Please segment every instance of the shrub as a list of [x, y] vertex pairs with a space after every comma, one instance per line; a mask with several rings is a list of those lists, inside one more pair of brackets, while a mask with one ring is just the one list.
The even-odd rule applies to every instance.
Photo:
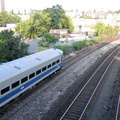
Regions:
[[69, 48], [70, 46], [65, 45], [63, 46], [54, 46], [54, 48], [57, 48], [62, 50], [64, 55], [70, 54], [69, 53]]
[[38, 47], [38, 51], [42, 51], [48, 49], [48, 47]]
[[99, 43], [101, 39], [101, 37], [96, 37], [92, 39], [95, 43]]
[[79, 41], [75, 42], [72, 44], [74, 48], [76, 51], [80, 50], [86, 46], [86, 41]]

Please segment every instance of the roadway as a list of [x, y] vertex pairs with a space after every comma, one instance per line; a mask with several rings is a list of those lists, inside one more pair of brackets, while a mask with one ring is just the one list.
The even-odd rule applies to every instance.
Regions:
[[[82, 37], [67, 38], [58, 39], [60, 40], [54, 45], [70, 45], [76, 41], [88, 40], [92, 39], [85, 36], [80, 36]], [[38, 51], [38, 46], [39, 48], [38, 43], [38, 41], [41, 39], [36, 39], [38, 40], [25, 40], [24, 42], [29, 44], [29, 49], [27, 50], [31, 53], [39, 52]]]

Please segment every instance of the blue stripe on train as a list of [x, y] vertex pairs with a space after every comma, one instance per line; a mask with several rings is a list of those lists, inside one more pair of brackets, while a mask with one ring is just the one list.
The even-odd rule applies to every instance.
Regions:
[[0, 105], [2, 103], [11, 97], [15, 95], [21, 91], [25, 88], [26, 88], [36, 82], [40, 79], [44, 77], [48, 74], [55, 70], [61, 66], [61, 63], [48, 70], [39, 76], [28, 82], [22, 86], [16, 89], [10, 93], [1, 98], [0, 99]]

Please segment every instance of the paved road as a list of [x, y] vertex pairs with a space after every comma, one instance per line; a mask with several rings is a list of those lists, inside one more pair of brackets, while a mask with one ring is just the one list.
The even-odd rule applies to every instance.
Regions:
[[38, 40], [24, 40], [26, 41], [24, 42], [29, 44], [29, 49], [27, 50], [31, 53], [39, 52], [38, 51]]

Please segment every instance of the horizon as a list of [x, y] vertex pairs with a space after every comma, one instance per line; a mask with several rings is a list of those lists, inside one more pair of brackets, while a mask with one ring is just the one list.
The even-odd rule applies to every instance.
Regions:
[[111, 1], [110, 0], [108, 4], [108, 1], [101, 0], [100, 2], [95, 0], [91, 0], [91, 1], [86, 0], [82, 1], [82, 2], [81, 4], [79, 0], [69, 1], [69, 2], [62, 0], [45, 0], [40, 2], [40, 0], [30, 0], [32, 1], [26, 0], [19, 0], [21, 1], [13, 0], [5, 0], [5, 9], [31, 9], [29, 8], [34, 9], [40, 9], [51, 8], [53, 6], [58, 4], [62, 6], [62, 8], [66, 10], [78, 9], [82, 9], [91, 10], [89, 9], [93, 10], [95, 9], [106, 10], [110, 10], [115, 11], [120, 9], [119, 4], [118, 5], [119, 1], [117, 0]]

